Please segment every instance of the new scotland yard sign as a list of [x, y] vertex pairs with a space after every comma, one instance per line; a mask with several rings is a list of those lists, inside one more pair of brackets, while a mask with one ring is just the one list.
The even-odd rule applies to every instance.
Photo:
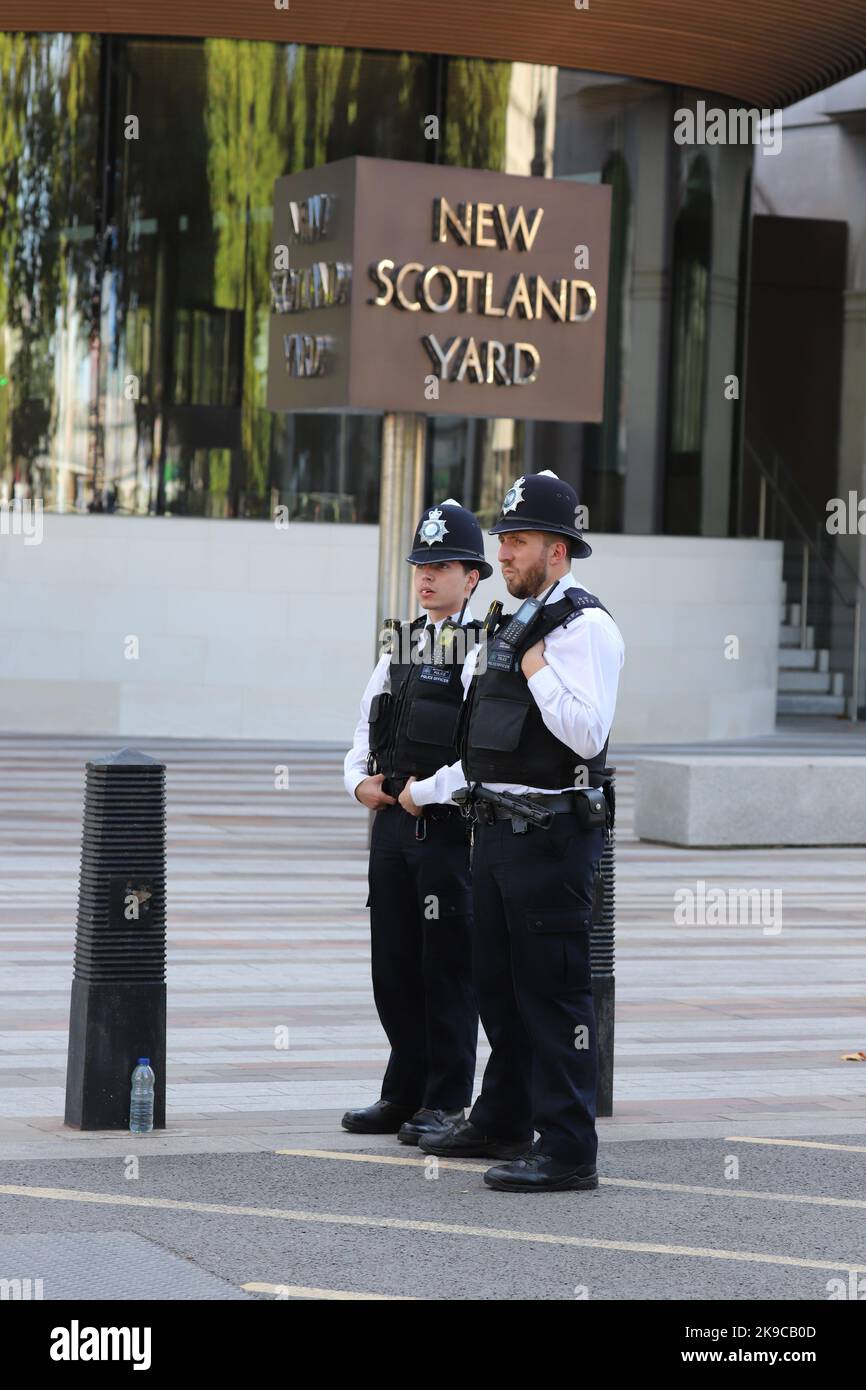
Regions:
[[282, 411], [347, 410], [394, 411], [595, 422], [602, 418], [611, 192], [608, 186], [355, 156], [275, 181], [267, 406]]

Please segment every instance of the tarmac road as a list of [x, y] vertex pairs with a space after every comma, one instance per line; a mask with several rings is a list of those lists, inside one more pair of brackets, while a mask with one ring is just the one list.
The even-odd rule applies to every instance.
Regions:
[[[857, 1269], [866, 1295], [866, 1135], [817, 1135], [811, 1140], [744, 1142], [729, 1137], [622, 1141], [601, 1148], [598, 1190], [529, 1196], [492, 1192], [481, 1181], [486, 1162], [432, 1161], [389, 1137], [346, 1136], [335, 1117], [313, 1145], [305, 1134], [303, 1152], [285, 1136], [262, 1152], [147, 1153], [148, 1136], [116, 1136], [117, 1157], [31, 1157], [0, 1161], [0, 1278], [43, 1278], [43, 1298], [401, 1298], [405, 1299], [828, 1300], [831, 1288], [849, 1290], [849, 1268]], [[19, 1236], [51, 1235], [52, 1243], [21, 1245]], [[138, 1177], [128, 1177], [131, 1156], [138, 1160]]]

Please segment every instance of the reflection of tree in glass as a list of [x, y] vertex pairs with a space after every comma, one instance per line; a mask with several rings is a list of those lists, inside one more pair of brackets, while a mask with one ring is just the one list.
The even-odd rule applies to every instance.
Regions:
[[314, 109], [312, 127], [313, 144], [312, 161], [313, 166], [328, 161], [328, 141], [332, 130], [335, 105], [344, 58], [344, 49], [329, 47], [316, 47], [311, 55], [314, 69], [312, 91], [314, 95]]
[[15, 481], [22, 492], [45, 492], [37, 460], [46, 455], [55, 421], [55, 357], [59, 332], [68, 327], [71, 311], [82, 313], [85, 333], [90, 331], [93, 198], [95, 184], [96, 112], [98, 45], [90, 35], [33, 35], [0, 33], [0, 375], [9, 381], [0, 391], [0, 477], [11, 495]]
[[244, 490], [253, 500], [265, 495], [273, 420], [263, 408], [266, 390], [266, 339], [270, 300], [271, 207], [274, 179], [284, 171], [290, 146], [296, 154], [299, 148], [298, 128], [304, 129], [306, 112], [303, 66], [296, 66], [286, 101], [284, 65], [287, 50], [271, 44], [214, 39], [205, 41], [206, 69], [205, 125], [208, 143], [208, 172], [211, 208], [215, 225], [214, 305], [244, 310], [241, 438]]
[[466, 167], [502, 170], [505, 166], [506, 138], [506, 117], [513, 65], [507, 63], [474, 59], [449, 59], [448, 72], [445, 135], [445, 163]]
[[243, 369], [241, 439], [240, 511], [260, 515], [267, 507], [272, 438], [282, 436], [284, 421], [266, 410], [267, 335], [270, 306], [271, 214], [274, 178], [355, 154], [416, 159], [423, 153], [423, 118], [426, 107], [426, 63], [416, 55], [368, 54], [363, 51], [212, 39], [204, 41], [206, 93], [204, 107], [210, 209], [214, 236], [213, 305], [243, 311]]
[[367, 53], [363, 51], [321, 48], [305, 51], [306, 84], [314, 102], [314, 118], [304, 148], [304, 160], [293, 167], [302, 168], [355, 155], [385, 158], [419, 159], [426, 156], [423, 123], [427, 108], [427, 62], [418, 55]]

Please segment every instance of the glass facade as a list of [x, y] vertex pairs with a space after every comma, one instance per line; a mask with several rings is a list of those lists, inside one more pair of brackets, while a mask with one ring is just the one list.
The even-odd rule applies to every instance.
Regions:
[[[704, 407], [713, 256], [711, 170], [697, 161], [685, 180], [678, 211], [646, 260], [653, 219], [668, 214], [670, 172], [679, 156], [672, 130], [673, 91], [657, 85], [517, 63], [230, 40], [0, 34], [0, 501], [36, 495], [53, 511], [265, 518], [283, 503], [293, 518], [310, 521], [377, 522], [381, 418], [364, 415], [278, 414], [265, 409], [271, 205], [274, 178], [355, 153], [610, 184], [613, 208], [603, 424], [565, 425], [510, 419], [431, 418], [428, 425], [428, 501], [454, 494], [489, 521], [513, 476], [549, 466], [574, 484], [589, 510], [590, 530], [702, 530], [702, 441], [710, 427]], [[647, 464], [646, 409], [653, 411], [660, 477], [655, 497], [629, 514], [626, 488]], [[658, 334], [647, 343], [647, 273], [660, 276]]]
[[697, 156], [688, 171], [684, 196], [675, 222], [671, 324], [670, 385], [666, 459], [665, 530], [675, 532], [689, 532], [691, 518], [700, 510], [709, 317], [709, 278], [712, 260], [712, 204], [709, 172], [705, 159]]
[[98, 266], [104, 249], [97, 238], [94, 213], [99, 184], [100, 46], [91, 36], [0, 34], [0, 499], [40, 495], [48, 507], [66, 509], [86, 506], [98, 432], [99, 394], [95, 371], [100, 305]]

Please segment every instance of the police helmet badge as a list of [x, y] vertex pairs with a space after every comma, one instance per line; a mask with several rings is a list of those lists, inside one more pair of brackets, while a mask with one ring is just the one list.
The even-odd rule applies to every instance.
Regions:
[[440, 508], [434, 508], [429, 511], [426, 519], [420, 525], [418, 534], [419, 540], [430, 546], [437, 542], [441, 542], [448, 529], [446, 525]]
[[526, 478], [522, 476], [515, 482], [505, 495], [502, 506], [502, 514], [503, 516], [510, 511], [515, 511], [518, 506], [524, 501], [523, 490], [523, 485]]

